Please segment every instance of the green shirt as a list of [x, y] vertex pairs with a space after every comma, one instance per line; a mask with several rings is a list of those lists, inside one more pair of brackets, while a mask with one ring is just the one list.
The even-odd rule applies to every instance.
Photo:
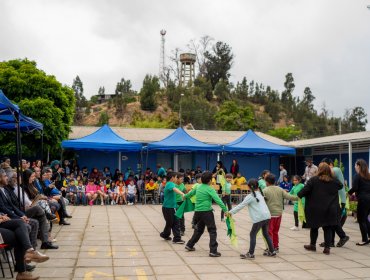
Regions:
[[177, 187], [176, 186], [173, 182], [167, 182], [165, 187], [164, 190], [164, 199], [162, 207], [167, 208], [176, 208], [177, 204], [176, 203], [176, 193], [172, 190]]
[[231, 183], [227, 182], [226, 183], [223, 189], [223, 193], [227, 195], [230, 195], [231, 193]]
[[[182, 182], [180, 185], [176, 185], [176, 188], [183, 192], [185, 192], [186, 188], [184, 184]], [[176, 202], [178, 203], [182, 203], [183, 201], [183, 200], [181, 195], [176, 193]]]
[[265, 190], [263, 189], [266, 188], [266, 181], [264, 179], [260, 179], [258, 182], [258, 185], [261, 190]]
[[[293, 186], [290, 192], [291, 195], [297, 196], [297, 195], [304, 187], [305, 186], [301, 183], [298, 184]], [[294, 212], [298, 212], [298, 201], [295, 201], [294, 204]], [[302, 200], [303, 207], [305, 204], [305, 199], [304, 197], [300, 200]]]
[[184, 196], [187, 198], [189, 198], [196, 194], [195, 211], [198, 212], [212, 211], [213, 210], [212, 205], [212, 201], [215, 201], [221, 208], [224, 212], [228, 211], [226, 207], [216, 192], [210, 185], [206, 184], [201, 184], [196, 188], [191, 190], [191, 191]]

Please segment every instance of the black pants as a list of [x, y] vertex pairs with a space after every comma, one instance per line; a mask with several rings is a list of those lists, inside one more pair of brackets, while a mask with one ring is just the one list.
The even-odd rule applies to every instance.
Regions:
[[171, 231], [172, 229], [173, 237], [173, 241], [177, 241], [181, 240], [180, 230], [179, 227], [177, 218], [175, 216], [175, 210], [174, 208], [170, 208], [162, 207], [162, 211], [164, 218], [166, 222], [164, 229], [160, 235], [162, 238], [166, 238], [170, 236], [171, 235]]
[[43, 243], [48, 241], [49, 223], [47, 220], [45, 213], [45, 212], [40, 206], [36, 205], [32, 207], [28, 209], [27, 209], [25, 213], [28, 218], [32, 218], [37, 220], [39, 224], [39, 229], [41, 234], [41, 240]]
[[187, 246], [191, 248], [197, 243], [204, 232], [206, 226], [209, 233], [210, 239], [209, 248], [210, 246], [210, 253], [216, 253], [218, 245], [217, 240], [217, 230], [214, 217], [213, 211], [205, 211], [203, 212], [195, 212], [195, 218], [197, 222], [197, 226], [194, 230], [193, 236], [191, 238], [187, 243]]
[[[295, 226], [298, 227], [299, 227], [299, 224], [298, 211], [294, 211], [293, 213], [294, 213]], [[302, 228], [305, 228], [306, 227], [306, 223], [303, 222], [302, 224]]]
[[359, 225], [363, 242], [367, 242], [370, 238], [370, 224], [368, 220], [368, 217], [370, 213], [370, 198], [366, 199], [361, 198], [358, 200], [357, 213], [357, 218]]
[[[231, 205], [231, 200], [230, 195], [226, 195], [222, 197], [222, 199], [223, 203], [227, 206], [228, 210], [231, 210], [232, 206]], [[221, 219], [224, 219], [224, 212], [222, 209], [221, 214]]]
[[[325, 246], [326, 248], [330, 248], [330, 244], [332, 239], [332, 226], [324, 226], [323, 228], [322, 226], [324, 233], [324, 238]], [[316, 244], [318, 236], [318, 232], [319, 228], [311, 228], [310, 231], [310, 244], [316, 246]]]
[[256, 245], [256, 236], [260, 229], [262, 229], [262, 233], [264, 238], [266, 241], [269, 248], [269, 251], [272, 252], [274, 251], [274, 247], [271, 239], [268, 232], [269, 220], [266, 220], [256, 223], [253, 224], [250, 233], [250, 244], [249, 253], [252, 255], [254, 255], [254, 253]]
[[32, 248], [29, 237], [28, 230], [26, 224], [22, 220], [18, 219], [7, 221], [0, 224], [0, 232], [2, 236], [5, 243], [11, 245], [14, 249], [14, 255], [18, 272], [24, 272], [25, 268], [24, 255], [27, 250]]
[[332, 244], [336, 243], [335, 242], [335, 234], [337, 234], [338, 235], [340, 239], [342, 239], [346, 237], [346, 234], [343, 229], [343, 226], [347, 218], [347, 215], [343, 216], [341, 218], [340, 224], [336, 225], [338, 226], [333, 226], [332, 231]]
[[[180, 231], [181, 232], [185, 232], [185, 220], [183, 215], [182, 218], [178, 219], [177, 217], [178, 221], [178, 223]], [[179, 207], [182, 203], [183, 202], [178, 202], [177, 204]]]

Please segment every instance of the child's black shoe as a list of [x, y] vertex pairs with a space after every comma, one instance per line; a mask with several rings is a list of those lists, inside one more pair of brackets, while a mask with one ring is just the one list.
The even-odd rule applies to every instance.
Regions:
[[255, 258], [254, 254], [252, 254], [248, 252], [249, 253], [244, 254], [240, 254], [240, 258], [243, 259], [255, 259]]
[[209, 256], [212, 257], [220, 257], [221, 255], [221, 253], [220, 252], [217, 252], [213, 253], [209, 253]]

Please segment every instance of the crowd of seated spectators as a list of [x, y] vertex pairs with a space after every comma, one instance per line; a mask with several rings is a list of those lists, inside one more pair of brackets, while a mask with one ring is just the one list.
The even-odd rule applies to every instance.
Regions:
[[16, 280], [31, 279], [39, 279], [39, 277], [33, 275], [32, 272], [36, 267], [29, 262], [43, 262], [49, 260], [48, 256], [37, 251], [38, 248], [45, 249], [58, 249], [59, 247], [55, 244], [56, 240], [52, 238], [52, 232], [53, 224], [57, 222], [62, 226], [70, 224], [65, 220], [72, 217], [67, 212], [67, 208], [68, 200], [64, 198], [63, 193], [65, 189], [61, 183], [64, 174], [59, 162], [55, 161], [51, 166], [43, 166], [40, 160], [34, 162], [31, 167], [30, 161], [22, 160], [19, 172], [13, 167], [9, 158], [4, 158], [0, 166], [0, 232], [4, 242], [6, 244], [14, 249]]

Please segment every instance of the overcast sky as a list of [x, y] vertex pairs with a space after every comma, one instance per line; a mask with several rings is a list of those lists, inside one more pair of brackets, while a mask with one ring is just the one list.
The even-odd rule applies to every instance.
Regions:
[[82, 0], [0, 0], [0, 61], [26, 57], [37, 62], [38, 66], [48, 74], [54, 74], [61, 83], [70, 85], [77, 74], [82, 79], [87, 97], [97, 93], [99, 86], [105, 86], [107, 93], [113, 93], [117, 82], [123, 77], [132, 81], [135, 90], [139, 90], [145, 74], [159, 74], [160, 30], [166, 28], [166, 53], [170, 56], [170, 51], [177, 47], [185, 50], [189, 40], [208, 35], [231, 46], [235, 57], [231, 79], [234, 83], [246, 76], [248, 80], [255, 80], [282, 91], [285, 73], [292, 72], [295, 79], [296, 88], [294, 94], [301, 95], [305, 86], [309, 86], [316, 97], [316, 108], [320, 109], [323, 103], [337, 116], [342, 115], [345, 109], [363, 105], [370, 117], [370, 15], [370, 0], [221, 0], [204, 1], [200, 0], [179, 1], [175, 0], [143, 1], [104, 0], [98, 1]]

